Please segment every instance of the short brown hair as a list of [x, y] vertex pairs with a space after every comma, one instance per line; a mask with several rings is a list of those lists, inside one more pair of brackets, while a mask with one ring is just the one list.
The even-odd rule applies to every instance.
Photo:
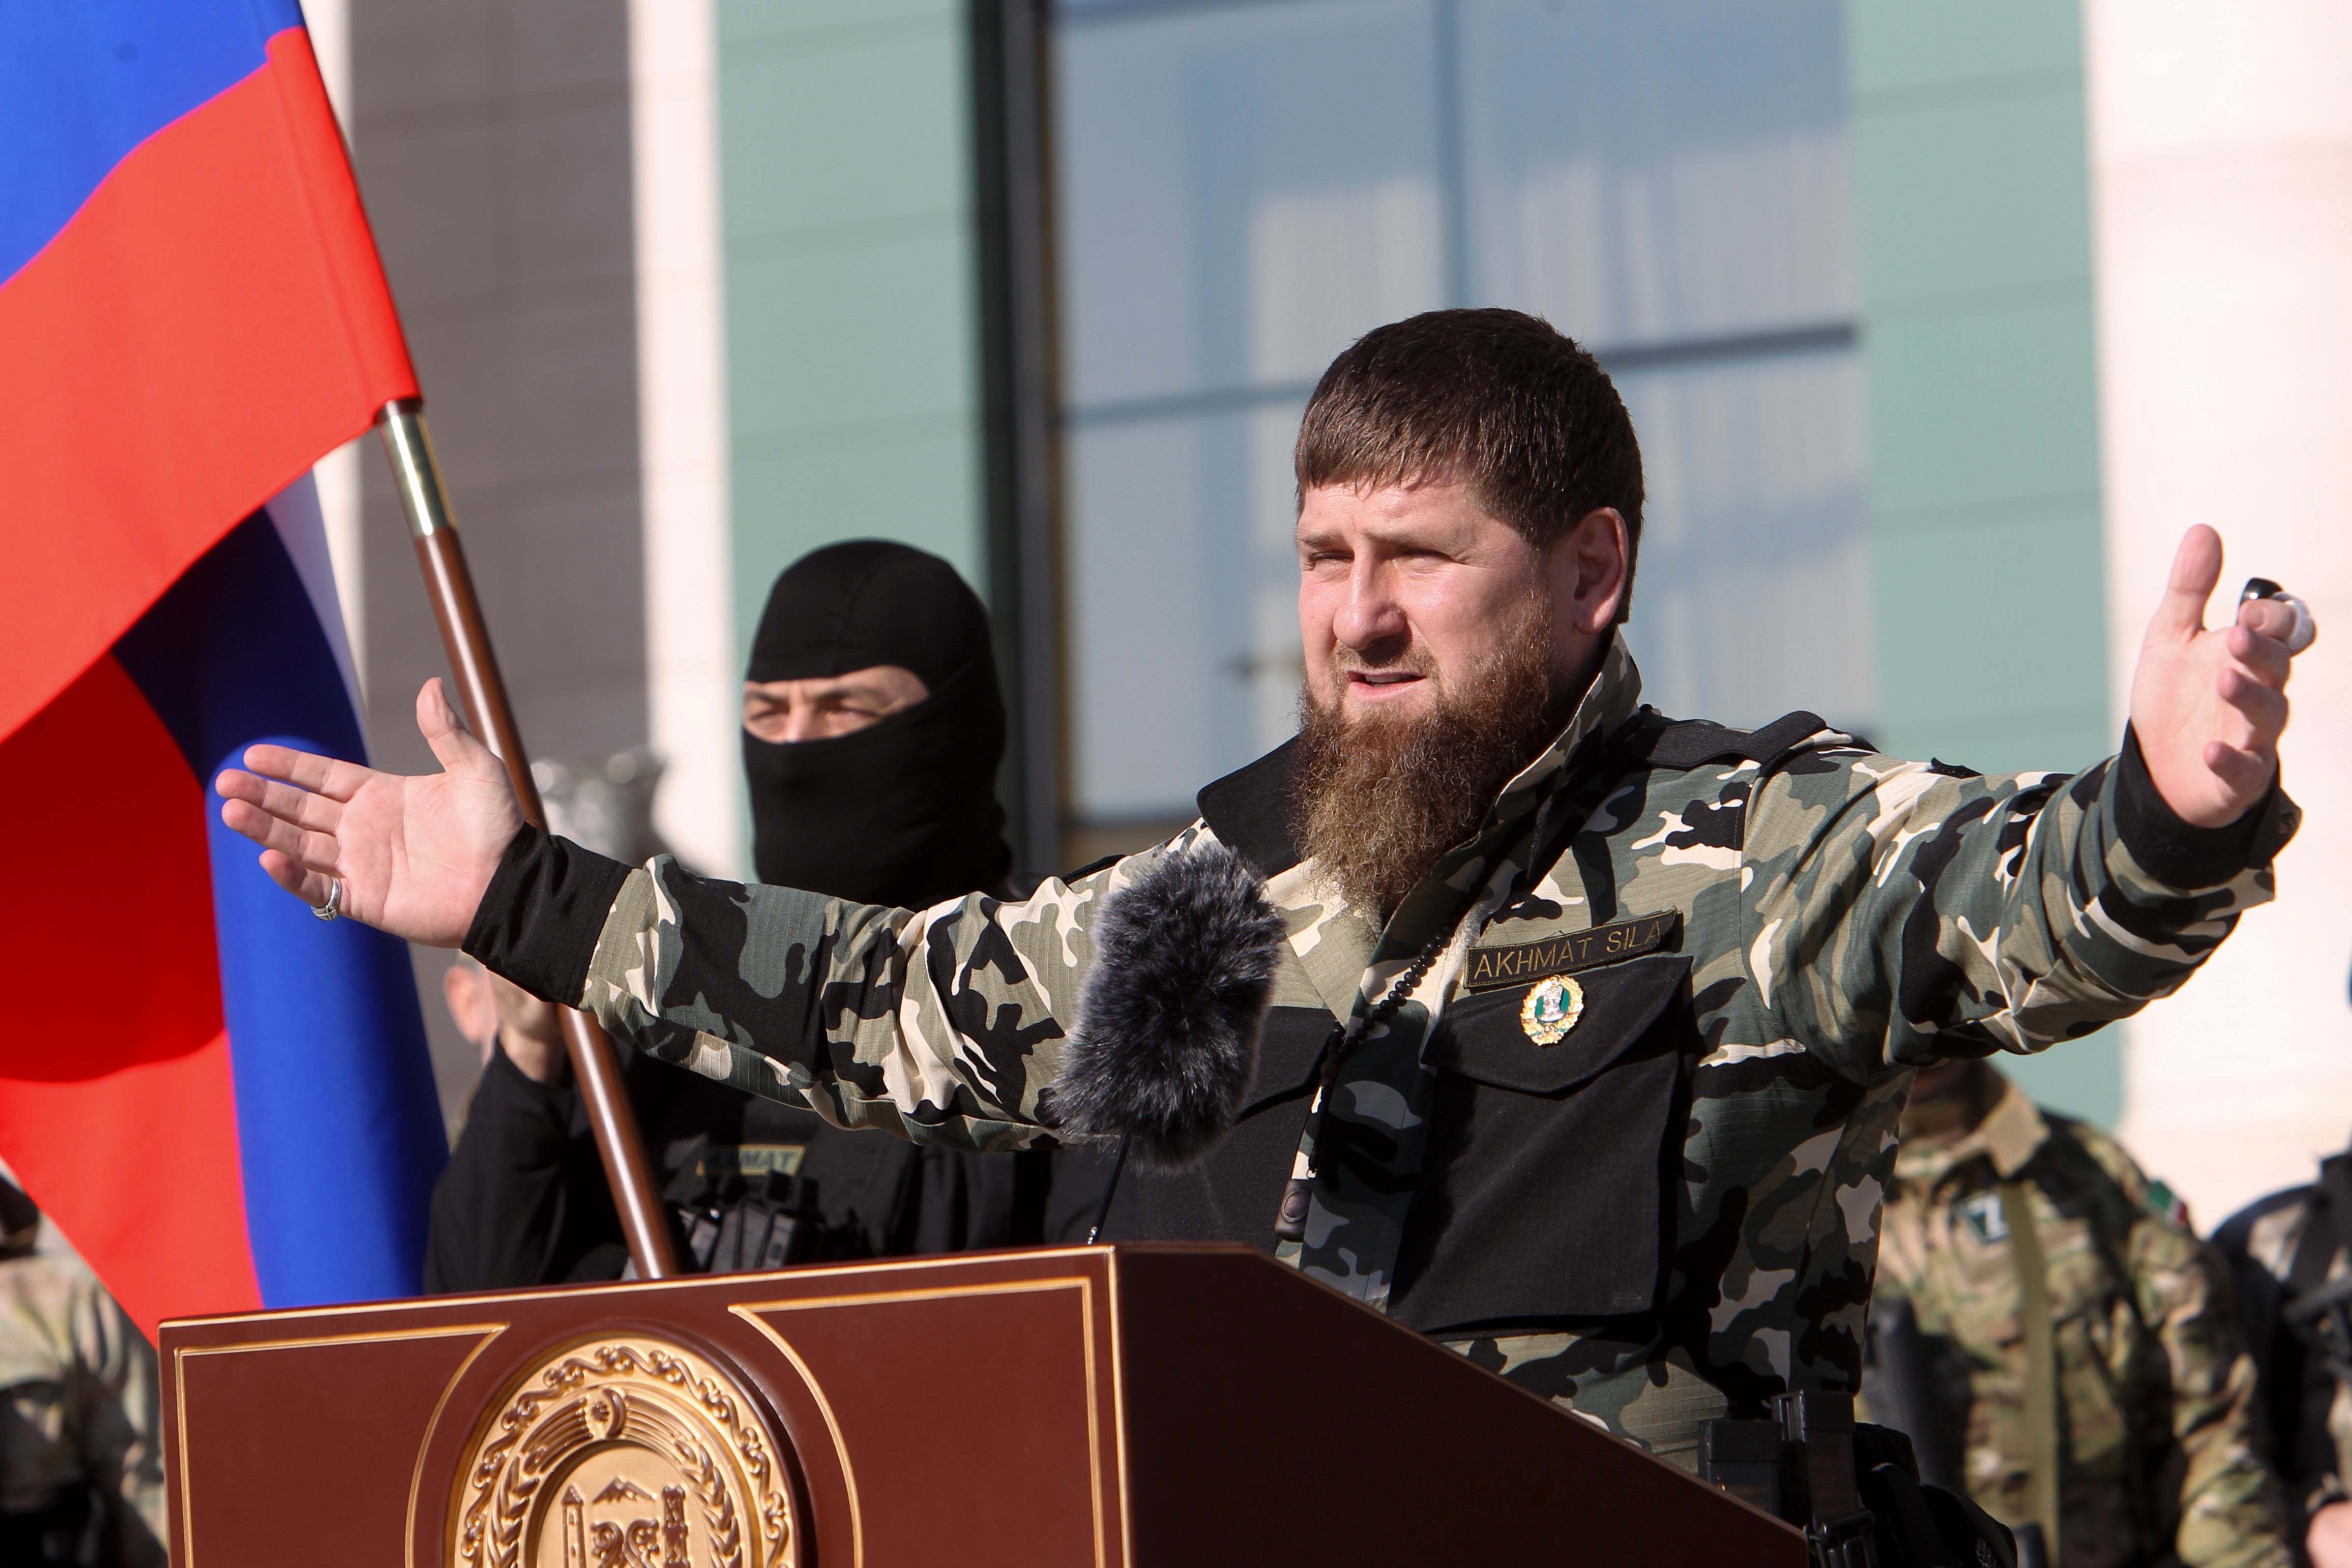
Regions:
[[1613, 507], [1625, 519], [1629, 544], [1624, 617], [1640, 538], [1644, 486], [1638, 444], [1622, 399], [1595, 358], [1538, 317], [1500, 308], [1432, 311], [1373, 329], [1338, 356], [1319, 380], [1302, 419], [1294, 459], [1298, 491], [1339, 485], [1372, 488], [1445, 476], [1467, 483], [1488, 508], [1541, 549], [1591, 510]]

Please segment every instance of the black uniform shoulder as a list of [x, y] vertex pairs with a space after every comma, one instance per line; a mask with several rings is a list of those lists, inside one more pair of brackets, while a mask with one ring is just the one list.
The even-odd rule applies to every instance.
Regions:
[[[1645, 801], [1638, 813], [1614, 813], [1621, 825], [1665, 817], [1681, 824], [1667, 844], [1675, 850], [1706, 847], [1744, 854], [1749, 835], [1751, 810], [1780, 776], [1840, 771], [1871, 752], [1868, 745], [1834, 729], [1814, 713], [1798, 710], [1751, 732], [1702, 720], [1674, 720], [1646, 708], [1628, 745], [1629, 776], [1642, 778]], [[1871, 787], [1868, 777], [1855, 776], [1845, 787], [1850, 793]]]
[[2029, 1166], [2040, 1165], [2066, 1196], [2062, 1207], [2076, 1207], [2095, 1219], [2100, 1232], [2119, 1245], [2136, 1225], [2156, 1220], [2179, 1228], [2181, 1222], [2169, 1187], [2151, 1180], [2127, 1149], [2106, 1131], [2085, 1120], [2038, 1107], [2049, 1134]]
[[1302, 857], [1291, 836], [1290, 819], [1297, 742], [1294, 738], [1244, 768], [1202, 788], [1196, 800], [1201, 817], [1220, 841], [1238, 854], [1260, 878], [1270, 878], [1297, 864]]
[[1831, 727], [1817, 715], [1802, 710], [1792, 712], [1755, 731], [1739, 730], [1708, 720], [1673, 720], [1652, 711], [1644, 714], [1645, 723], [1632, 743], [1634, 758], [1654, 768], [1688, 771], [1713, 761], [1745, 760], [1758, 763], [1768, 769], [1801, 748], [1804, 743]]
[[2264, 1219], [2285, 1211], [2310, 1207], [2319, 1190], [2315, 1185], [2306, 1184], [2270, 1194], [2251, 1203], [2227, 1218], [2211, 1234], [2211, 1244], [2233, 1260], [2243, 1259], [2249, 1252], [2253, 1228]]

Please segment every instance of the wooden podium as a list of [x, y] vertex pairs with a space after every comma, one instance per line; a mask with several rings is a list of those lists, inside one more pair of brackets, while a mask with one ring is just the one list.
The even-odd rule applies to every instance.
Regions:
[[174, 1568], [911, 1568], [919, 1564], [1203, 1568], [1233, 1564], [1717, 1563], [1802, 1568], [1801, 1533], [1251, 1249], [1236, 1246], [1128, 1245], [1005, 1252], [174, 1322], [161, 1335]]

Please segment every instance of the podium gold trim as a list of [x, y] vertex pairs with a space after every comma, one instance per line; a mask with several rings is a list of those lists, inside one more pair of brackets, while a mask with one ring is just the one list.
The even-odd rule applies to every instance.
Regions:
[[[478, 1342], [452, 1374], [435, 1406], [427, 1431], [438, 1421], [451, 1394], [479, 1355], [509, 1325], [505, 1323], [470, 1323], [370, 1334], [307, 1336], [226, 1345], [183, 1348], [173, 1351], [174, 1365], [193, 1358], [388, 1341], [478, 1336]], [[179, 1522], [182, 1532], [180, 1568], [194, 1568], [196, 1558], [190, 1483], [185, 1376], [174, 1375], [176, 1432], [179, 1449]], [[425, 1457], [421, 1448], [411, 1476], [408, 1541], [404, 1555], [414, 1567], [414, 1524]]]
[[[762, 1314], [897, 1301], [925, 1301], [993, 1294], [1025, 1294], [1076, 1291], [1080, 1317], [1096, 1568], [1109, 1568], [1104, 1517], [1098, 1375], [1093, 1305], [1095, 1280], [1087, 1274], [905, 1289], [886, 1289], [730, 1304], [728, 1310], [761, 1333], [790, 1361], [818, 1404], [835, 1444], [848, 1496], [852, 1535], [852, 1568], [862, 1568], [864, 1546], [861, 1509], [849, 1449], [833, 1409], [811, 1368], [777, 1326]], [[1125, 1461], [1122, 1443], [1117, 1460], [1125, 1533]], [[823, 1270], [794, 1270], [795, 1277], [806, 1277]], [[1118, 1377], [1114, 1343], [1114, 1382]]]

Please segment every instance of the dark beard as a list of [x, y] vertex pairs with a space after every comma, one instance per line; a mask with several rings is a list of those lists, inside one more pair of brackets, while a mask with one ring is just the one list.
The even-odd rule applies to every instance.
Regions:
[[1539, 601], [1526, 612], [1522, 626], [1498, 654], [1457, 685], [1441, 674], [1437, 704], [1424, 716], [1406, 716], [1373, 712], [1353, 721], [1302, 692], [1292, 812], [1293, 838], [1351, 904], [1384, 923], [1443, 853], [1467, 840], [1480, 826], [1504, 784], [1532, 761], [1553, 735], [1548, 615]]

